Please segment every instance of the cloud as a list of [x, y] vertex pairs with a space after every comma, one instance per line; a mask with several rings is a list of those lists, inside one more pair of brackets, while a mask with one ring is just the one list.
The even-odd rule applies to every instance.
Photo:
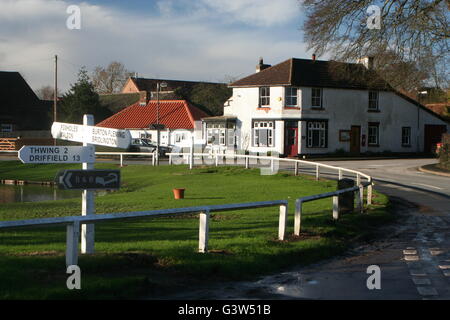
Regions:
[[106, 65], [112, 61], [121, 61], [131, 70], [138, 72], [140, 76], [192, 80], [221, 81], [226, 76], [244, 76], [253, 72], [259, 56], [264, 56], [266, 63], [277, 63], [294, 56], [299, 57], [305, 55], [305, 47], [301, 42], [301, 35], [295, 22], [296, 11], [289, 5], [297, 1], [285, 0], [272, 1], [260, 0], [231, 0], [227, 1], [205, 0], [192, 1], [182, 0], [168, 0], [156, 2], [155, 10], [130, 11], [115, 7], [93, 4], [89, 1], [81, 2], [81, 30], [70, 30], [66, 29], [67, 7], [74, 2], [63, 0], [0, 0], [0, 66], [0, 70], [21, 71], [34, 89], [53, 83], [53, 56], [58, 53], [60, 86], [64, 91], [75, 81], [79, 67], [84, 66], [91, 70], [98, 65]]

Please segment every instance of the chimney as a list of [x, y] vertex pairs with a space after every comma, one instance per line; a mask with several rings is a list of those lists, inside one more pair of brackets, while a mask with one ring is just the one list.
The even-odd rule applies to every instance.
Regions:
[[361, 58], [357, 60], [357, 62], [365, 66], [368, 70], [372, 70], [374, 66], [374, 57], [372, 56], [366, 56]]
[[260, 56], [259, 63], [256, 67], [256, 73], [260, 72], [261, 71], [270, 67], [272, 66], [268, 64], [264, 64], [262, 56], [261, 58]]
[[312, 61], [315, 61], [316, 59], [316, 55], [314, 52], [312, 55]]
[[147, 91], [139, 91], [139, 105], [141, 106], [145, 106], [147, 105], [149, 100], [147, 95]]

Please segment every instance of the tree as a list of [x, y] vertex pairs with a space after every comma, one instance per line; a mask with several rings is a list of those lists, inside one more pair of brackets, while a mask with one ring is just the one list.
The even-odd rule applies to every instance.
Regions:
[[223, 113], [224, 104], [232, 95], [232, 89], [228, 88], [226, 84], [216, 84], [200, 83], [193, 86], [188, 92], [185, 90], [175, 90], [177, 94], [181, 95], [185, 99], [189, 101], [200, 108], [215, 116], [222, 115]]
[[120, 92], [124, 85], [126, 81], [133, 73], [125, 68], [125, 67], [121, 62], [113, 61], [106, 67], [97, 66], [94, 70], [93, 75], [93, 85], [97, 93], [107, 94], [116, 93]]
[[[54, 87], [47, 85], [48, 86], [43, 86], [39, 89], [36, 91], [36, 95], [42, 100], [54, 100]], [[61, 93], [58, 89], [58, 95], [59, 97]]]
[[112, 114], [106, 108], [102, 107], [99, 100], [99, 96], [95, 91], [92, 83], [85, 68], [84, 67], [80, 69], [77, 82], [71, 86], [68, 92], [62, 97], [60, 105], [61, 118], [66, 122], [75, 123], [82, 123], [83, 114], [90, 114], [94, 115], [95, 121], [99, 122]]
[[[427, 70], [427, 80], [436, 86], [448, 87], [448, 72], [445, 67], [448, 63], [449, 39], [450, 33], [448, 23], [450, 2], [442, 0], [371, 0], [349, 1], [321, 0], [302, 0], [306, 12], [307, 18], [303, 27], [309, 48], [314, 50], [319, 55], [330, 53], [333, 59], [345, 61], [354, 61], [358, 58], [365, 56], [384, 57], [387, 51], [392, 59], [390, 69], [398, 70], [406, 67], [416, 69], [420, 75], [423, 70]], [[388, 82], [395, 83], [405, 72], [398, 73], [394, 71], [383, 75]], [[377, 5], [380, 10], [380, 28], [373, 28], [374, 11], [372, 5]]]

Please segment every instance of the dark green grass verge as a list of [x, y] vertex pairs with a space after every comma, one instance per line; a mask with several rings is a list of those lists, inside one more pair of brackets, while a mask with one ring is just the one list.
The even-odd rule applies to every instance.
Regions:
[[[131, 165], [122, 169], [122, 189], [96, 198], [97, 214], [216, 204], [286, 199], [289, 203], [288, 238], [284, 241], [277, 241], [278, 207], [211, 214], [209, 254], [198, 254], [198, 215], [110, 222], [96, 224], [96, 254], [80, 256], [79, 265], [82, 271], [82, 290], [69, 291], [66, 287], [65, 258], [65, 231], [63, 227], [20, 229], [0, 231], [0, 299], [105, 299], [147, 297], [157, 297], [175, 290], [182, 290], [204, 282], [250, 279], [294, 265], [312, 263], [341, 253], [356, 239], [369, 239], [378, 228], [393, 220], [387, 209], [388, 201], [385, 196], [375, 193], [374, 205], [369, 208], [366, 214], [346, 214], [337, 223], [331, 219], [331, 198], [304, 204], [303, 236], [292, 237], [294, 201], [299, 197], [335, 190], [337, 182], [324, 180], [316, 181], [307, 176], [296, 177], [283, 173], [271, 176], [261, 176], [259, 170], [246, 170], [238, 167], [198, 168], [191, 171], [185, 166], [162, 166], [158, 167]], [[76, 215], [80, 214], [81, 199], [71, 199], [36, 203], [1, 204], [0, 220], [9, 220]], [[51, 180], [62, 166], [52, 165], [23, 165], [16, 162], [1, 162], [0, 167], [0, 179]], [[178, 187], [186, 187], [186, 199], [174, 201], [171, 189]], [[103, 164], [97, 168], [112, 168], [117, 166]]]

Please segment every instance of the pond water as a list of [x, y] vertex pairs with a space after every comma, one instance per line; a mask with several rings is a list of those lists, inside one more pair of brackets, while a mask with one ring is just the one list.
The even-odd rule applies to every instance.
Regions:
[[0, 185], [0, 203], [27, 202], [34, 202], [65, 199], [81, 197], [82, 190], [59, 190], [58, 188], [50, 186], [32, 185]]

